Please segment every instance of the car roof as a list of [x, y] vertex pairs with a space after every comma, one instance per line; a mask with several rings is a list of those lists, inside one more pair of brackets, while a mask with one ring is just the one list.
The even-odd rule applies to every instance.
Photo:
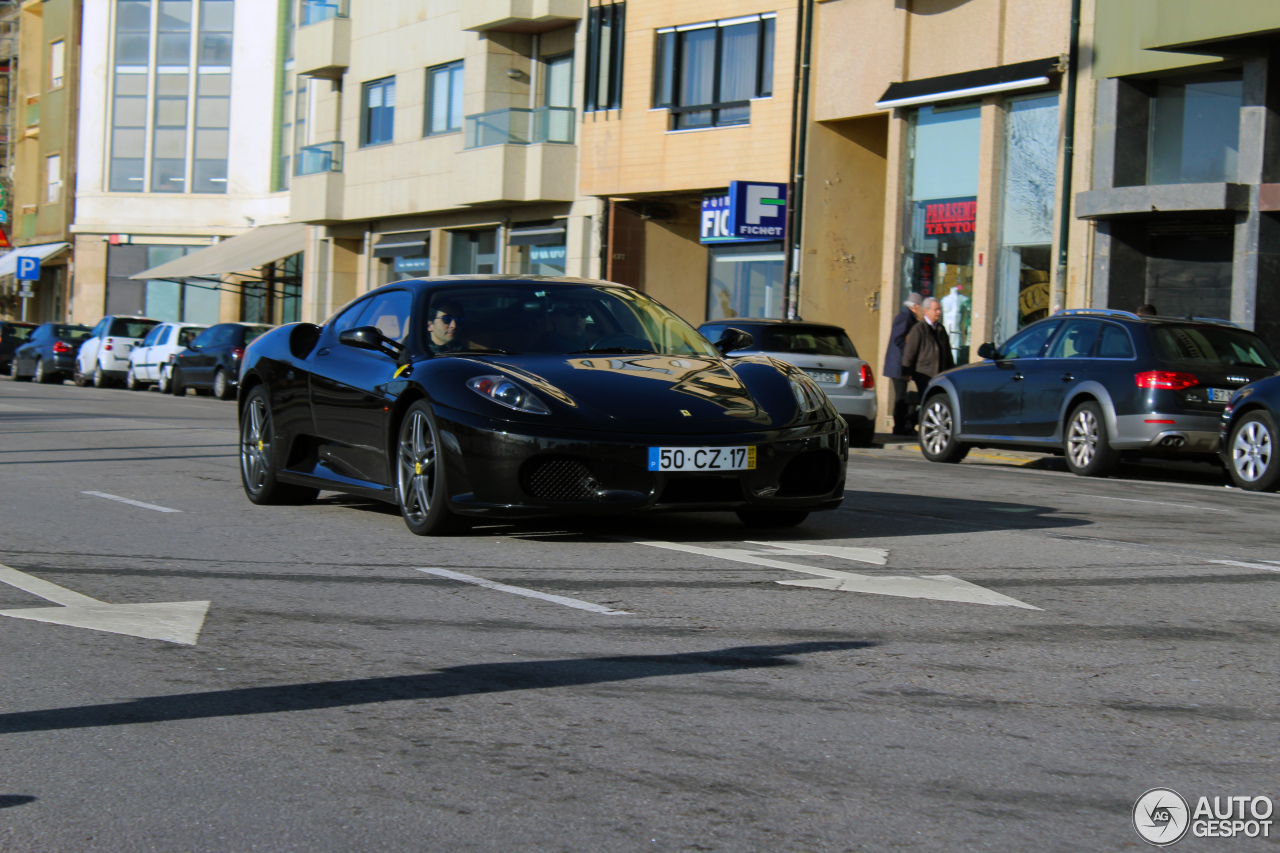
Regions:
[[1182, 317], [1167, 315], [1140, 315], [1132, 312], [1115, 309], [1087, 308], [1060, 310], [1046, 319], [1074, 316], [1096, 317], [1124, 321], [1158, 325], [1180, 324], [1178, 325], [1194, 324], [1229, 327], [1243, 331], [1248, 330], [1227, 319], [1197, 316]]
[[427, 284], [444, 283], [475, 283], [479, 284], [498, 283], [563, 284], [602, 286], [626, 289], [632, 289], [630, 286], [614, 282], [584, 278], [561, 276], [550, 276], [507, 274], [479, 274], [475, 275], [462, 274], [456, 275], [435, 276], [404, 280], [391, 283], [383, 287], [399, 286], [415, 283]]
[[785, 328], [789, 326], [814, 328], [815, 327], [832, 329], [844, 332], [842, 327], [834, 324], [796, 319], [756, 318], [724, 318], [715, 320], [706, 321], [699, 326], [728, 324], [735, 325], [765, 325]]

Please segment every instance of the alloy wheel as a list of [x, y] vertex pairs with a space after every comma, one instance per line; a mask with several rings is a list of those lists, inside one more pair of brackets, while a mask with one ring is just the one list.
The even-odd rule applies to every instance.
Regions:
[[1099, 440], [1099, 423], [1094, 413], [1087, 409], [1080, 409], [1071, 421], [1067, 441], [1067, 450], [1074, 465], [1078, 468], [1085, 468], [1092, 462], [1097, 452]]
[[227, 379], [224, 371], [218, 370], [215, 375], [213, 387], [213, 393], [216, 398], [220, 400], [226, 399], [227, 389]]
[[1244, 481], [1255, 482], [1267, 473], [1272, 460], [1273, 446], [1271, 433], [1263, 423], [1252, 421], [1245, 424], [1236, 434], [1232, 447], [1233, 464], [1236, 471]]
[[93, 374], [92, 383], [96, 388], [106, 388], [106, 378], [103, 372], [100, 364], [96, 366]]
[[935, 400], [926, 409], [921, 426], [921, 440], [924, 447], [931, 455], [941, 455], [951, 441], [954, 429], [953, 417], [949, 407], [939, 400]]
[[244, 481], [250, 492], [258, 493], [265, 487], [270, 462], [271, 442], [270, 417], [265, 400], [261, 395], [255, 395], [248, 403], [246, 413], [242, 420], [241, 439], [241, 462]]
[[34, 375], [34, 379], [36, 383], [45, 383], [45, 374], [44, 370], [43, 359], [41, 358], [36, 360]]
[[436, 448], [432, 426], [425, 412], [415, 409], [409, 413], [401, 427], [398, 445], [398, 495], [406, 519], [416, 526], [424, 523], [431, 508], [431, 501], [435, 483]]

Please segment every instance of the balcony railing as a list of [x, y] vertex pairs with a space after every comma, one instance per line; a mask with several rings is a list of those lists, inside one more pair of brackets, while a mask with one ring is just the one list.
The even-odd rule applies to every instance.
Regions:
[[305, 26], [322, 22], [335, 17], [349, 17], [349, 0], [304, 0], [301, 25]]
[[343, 159], [344, 147], [342, 142], [331, 142], [306, 146], [299, 149], [294, 172], [295, 176], [303, 176], [331, 172], [341, 172], [343, 168]]
[[572, 144], [574, 139], [575, 110], [571, 107], [543, 107], [534, 109], [516, 108], [491, 111], [464, 117], [465, 148], [477, 148], [502, 144], [530, 144], [547, 142]]

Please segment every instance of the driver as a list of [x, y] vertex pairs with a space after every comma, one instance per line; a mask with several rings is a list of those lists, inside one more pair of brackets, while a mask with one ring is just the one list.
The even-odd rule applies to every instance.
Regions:
[[544, 347], [553, 351], [568, 353], [587, 349], [590, 343], [586, 331], [586, 321], [590, 314], [587, 304], [579, 300], [562, 299], [552, 303], [549, 316], [552, 327], [544, 338]]
[[433, 353], [452, 352], [467, 348], [466, 334], [463, 328], [466, 318], [460, 304], [451, 300], [445, 300], [432, 305], [432, 318], [429, 323], [429, 336], [428, 349]]

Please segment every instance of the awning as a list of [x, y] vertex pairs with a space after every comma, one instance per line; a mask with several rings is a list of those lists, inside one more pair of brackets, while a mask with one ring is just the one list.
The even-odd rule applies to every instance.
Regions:
[[527, 223], [512, 227], [508, 234], [508, 245], [563, 245], [566, 241], [566, 225], [564, 220], [535, 223]]
[[429, 255], [430, 231], [413, 231], [388, 234], [383, 235], [374, 247], [373, 253], [374, 257], [386, 258]]
[[16, 273], [18, 259], [22, 257], [36, 257], [42, 261], [68, 248], [71, 244], [64, 242], [21, 247], [17, 247], [0, 257], [0, 276], [10, 276]]
[[130, 277], [135, 280], [164, 279], [179, 279], [250, 271], [301, 252], [305, 249], [305, 231], [307, 226], [303, 223], [289, 223], [277, 225], [262, 226]]
[[979, 96], [989, 94], [1049, 86], [1052, 76], [1059, 73], [1059, 58], [1053, 57], [1038, 60], [966, 72], [891, 84], [876, 104], [877, 108], [885, 109], [920, 105]]

